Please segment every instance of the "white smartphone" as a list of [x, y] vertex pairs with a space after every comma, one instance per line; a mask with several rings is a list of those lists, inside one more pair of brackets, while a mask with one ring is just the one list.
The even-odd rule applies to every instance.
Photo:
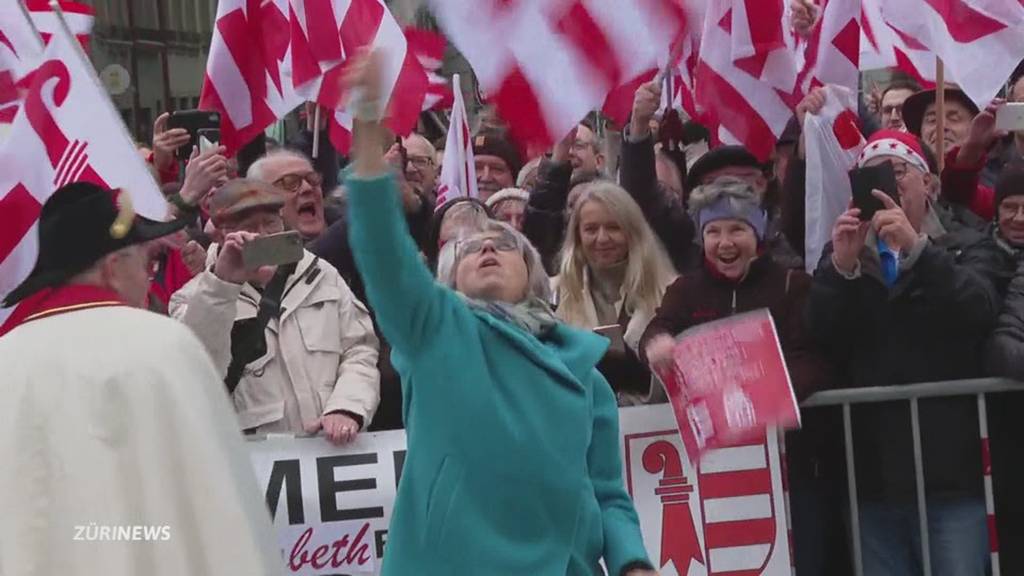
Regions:
[[995, 129], [1012, 132], [1024, 131], [1024, 102], [1005, 103], [997, 109]]
[[201, 129], [197, 132], [199, 152], [203, 153], [210, 149], [219, 146], [220, 134], [220, 129]]
[[613, 324], [594, 328], [594, 332], [607, 338], [612, 342], [608, 350], [624, 353], [625, 351], [624, 333], [623, 328], [620, 324]]

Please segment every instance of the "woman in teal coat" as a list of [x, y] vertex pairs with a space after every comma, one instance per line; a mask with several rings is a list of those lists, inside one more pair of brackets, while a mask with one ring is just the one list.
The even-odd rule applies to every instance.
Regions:
[[377, 56], [372, 54], [354, 67], [347, 81], [360, 92], [353, 146], [355, 174], [347, 180], [351, 247], [383, 335], [393, 347], [393, 362], [401, 375], [408, 450], [392, 517], [383, 567], [384, 576], [591, 576], [600, 574], [602, 558], [612, 576], [652, 576], [634, 507], [623, 486], [616, 402], [611, 389], [595, 368], [608, 346], [604, 338], [559, 324], [548, 307], [549, 285], [537, 253], [521, 235], [499, 222], [444, 246], [439, 265], [440, 284], [431, 277], [410, 236], [400, 210], [398, 191], [383, 159], [384, 135], [373, 113], [379, 88]]

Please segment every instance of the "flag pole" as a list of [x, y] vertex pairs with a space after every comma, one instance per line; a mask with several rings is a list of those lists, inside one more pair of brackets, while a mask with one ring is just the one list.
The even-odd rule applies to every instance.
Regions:
[[941, 58], [936, 55], [936, 112], [937, 116], [936, 133], [936, 151], [938, 168], [940, 175], [944, 168], [945, 144], [944, 140], [945, 118], [945, 93], [944, 64]]
[[318, 103], [315, 107], [313, 127], [313, 132], [312, 157], [315, 161], [318, 157], [320, 134], [320, 127], [319, 129], [321, 114], [321, 109]]
[[[98, 76], [95, 69], [80, 43], [66, 22], [64, 12], [57, 0], [50, 0], [49, 5], [56, 15], [60, 26], [60, 30], [69, 40], [76, 55], [80, 58], [87, 75], [105, 98], [106, 102], [116, 114], [116, 110], [105, 87]], [[123, 137], [129, 142], [135, 141], [126, 124], [122, 122], [114, 122], [117, 126], [116, 130], [120, 130]], [[169, 206], [162, 219], [167, 220], [170, 215]]]
[[37, 41], [39, 50], [41, 51], [45, 48], [45, 44], [42, 39], [41, 35], [36, 27], [34, 22], [31, 17], [31, 15], [26, 6], [21, 0], [17, 0], [16, 2], [26, 22], [28, 22], [31, 29], [32, 30]]

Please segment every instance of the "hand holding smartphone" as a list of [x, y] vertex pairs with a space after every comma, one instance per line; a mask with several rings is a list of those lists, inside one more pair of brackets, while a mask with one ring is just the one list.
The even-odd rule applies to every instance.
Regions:
[[[199, 135], [200, 131], [216, 131], [216, 138], [219, 143], [220, 113], [215, 111], [193, 110], [179, 110], [171, 113], [167, 123], [168, 129], [181, 128], [189, 131], [190, 139], [188, 144], [179, 147], [175, 153], [179, 160], [187, 162], [192, 153], [192, 149], [200, 145]], [[213, 132], [207, 132], [209, 138]]]

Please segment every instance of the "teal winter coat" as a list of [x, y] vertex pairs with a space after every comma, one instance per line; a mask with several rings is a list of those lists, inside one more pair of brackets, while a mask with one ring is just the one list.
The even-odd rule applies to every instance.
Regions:
[[350, 243], [383, 335], [393, 347], [393, 363], [401, 376], [408, 449], [389, 530], [382, 575], [388, 576], [589, 576], [601, 573], [597, 562], [603, 558], [611, 575], [618, 576], [624, 566], [647, 559], [634, 506], [623, 486], [617, 407], [611, 388], [595, 368], [608, 346], [604, 338], [559, 324], [541, 340], [515, 326], [468, 306], [457, 293], [435, 282], [416, 250], [400, 211], [398, 191], [390, 176], [371, 180], [347, 179]]

